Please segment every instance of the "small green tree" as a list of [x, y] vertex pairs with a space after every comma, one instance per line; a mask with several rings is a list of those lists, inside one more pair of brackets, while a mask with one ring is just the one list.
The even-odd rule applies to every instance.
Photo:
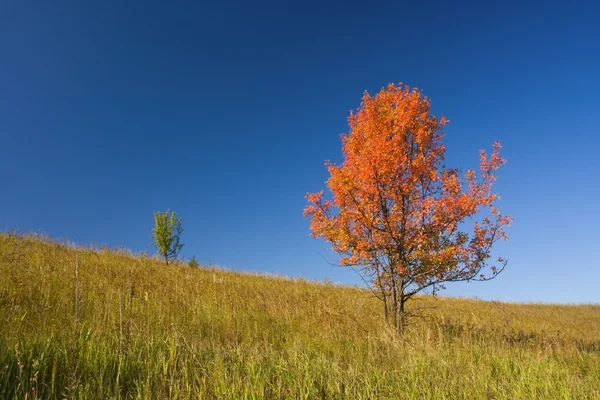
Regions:
[[154, 212], [155, 226], [152, 231], [152, 245], [156, 246], [159, 254], [165, 259], [165, 263], [168, 265], [170, 260], [172, 261], [176, 260], [180, 251], [183, 246], [180, 242], [180, 236], [183, 231], [182, 224], [182, 219], [176, 217], [176, 213], [169, 210], [165, 212]]
[[188, 260], [188, 265], [193, 268], [197, 268], [201, 265], [200, 264], [197, 259], [196, 261], [196, 256], [192, 256], [192, 259], [191, 257], [189, 262]]

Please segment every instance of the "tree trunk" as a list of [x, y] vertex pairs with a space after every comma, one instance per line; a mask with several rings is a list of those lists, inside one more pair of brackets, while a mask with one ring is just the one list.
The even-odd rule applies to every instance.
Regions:
[[383, 303], [384, 307], [384, 315], [386, 323], [389, 323], [389, 319], [388, 300], [388, 294], [387, 294], [382, 282], [381, 276], [381, 272], [377, 269], [376, 269], [378, 280], [378, 284], [380, 288]]
[[402, 288], [400, 295], [400, 303], [399, 307], [400, 313], [400, 321], [398, 333], [400, 333], [401, 334], [404, 330], [406, 323], [406, 315], [405, 306], [406, 298], [405, 300], [404, 288]]
[[397, 333], [401, 333], [402, 319], [402, 312], [398, 304], [396, 304], [395, 317], [395, 328]]
[[398, 301], [398, 297], [397, 282], [395, 273], [392, 267], [391, 271], [392, 283], [392, 302], [394, 318], [394, 327], [397, 332], [398, 330], [399, 316]]
[[384, 314], [386, 322], [389, 323], [388, 307], [387, 296], [385, 293], [385, 292], [382, 288], [382, 297], [384, 308]]
[[404, 330], [406, 323], [406, 312], [405, 308], [406, 298], [405, 293], [404, 280], [398, 283], [398, 278], [394, 279], [395, 285], [394, 283], [395, 289], [394, 288], [395, 296], [395, 329], [398, 334], [402, 334]]

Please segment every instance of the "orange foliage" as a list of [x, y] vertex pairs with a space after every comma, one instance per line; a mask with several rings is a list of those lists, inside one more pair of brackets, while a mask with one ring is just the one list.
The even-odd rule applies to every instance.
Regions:
[[[342, 136], [343, 161], [340, 166], [327, 162], [330, 177], [326, 183], [333, 196], [327, 201], [322, 192], [307, 195], [309, 204], [303, 212], [311, 221], [312, 237], [321, 237], [332, 244], [333, 249], [342, 255], [341, 265], [360, 266], [384, 295], [393, 295], [389, 290], [398, 290], [397, 297], [406, 296], [405, 300], [425, 288], [440, 289], [445, 281], [486, 280], [498, 275], [505, 263], [501, 258], [486, 273], [492, 243], [507, 239], [504, 228], [511, 223], [512, 217], [502, 215], [494, 205], [499, 196], [491, 190], [498, 168], [506, 161], [499, 156], [500, 144], [494, 142], [491, 156], [481, 150], [479, 171], [469, 170], [461, 176], [459, 170], [446, 168], [443, 164], [445, 149], [443, 128], [448, 122], [444, 117], [438, 118], [430, 112], [430, 101], [417, 90], [407, 86], [390, 84], [373, 97], [365, 93], [360, 108], [349, 116], [350, 133]], [[466, 222], [471, 219], [475, 220], [470, 230]]]

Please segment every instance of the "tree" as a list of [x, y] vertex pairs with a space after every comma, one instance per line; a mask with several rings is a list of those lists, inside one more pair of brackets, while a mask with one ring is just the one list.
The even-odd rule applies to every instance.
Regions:
[[183, 231], [182, 224], [182, 219], [176, 217], [176, 213], [169, 210], [165, 212], [154, 212], [155, 226], [152, 231], [152, 245], [155, 245], [159, 254], [164, 258], [166, 264], [177, 259], [178, 254], [183, 246], [180, 242], [180, 236]]
[[193, 268], [198, 268], [200, 265], [195, 256], [195, 255], [188, 261], [188, 265]]
[[490, 156], [481, 150], [479, 172], [470, 169], [461, 177], [459, 169], [447, 168], [443, 163], [445, 152], [443, 127], [449, 122], [444, 116], [439, 119], [430, 112], [430, 101], [417, 90], [401, 84], [389, 85], [373, 97], [365, 92], [360, 108], [349, 116], [350, 133], [342, 135], [343, 160], [340, 166], [326, 162], [330, 177], [326, 184], [332, 195], [332, 199], [325, 199], [322, 191], [307, 195], [308, 204], [303, 213], [311, 220], [311, 236], [324, 238], [341, 257], [339, 265], [352, 267], [357, 270], [376, 296], [382, 300], [386, 319], [400, 333], [410, 314], [405, 304], [416, 294], [427, 290], [434, 294], [448, 282], [491, 280], [506, 267], [506, 261], [500, 257], [495, 264], [491, 262], [491, 247], [497, 240], [507, 240], [504, 228], [510, 225], [512, 218], [501, 214], [495, 206], [498, 196], [492, 190], [496, 170], [506, 161], [499, 155], [500, 144], [495, 142]]

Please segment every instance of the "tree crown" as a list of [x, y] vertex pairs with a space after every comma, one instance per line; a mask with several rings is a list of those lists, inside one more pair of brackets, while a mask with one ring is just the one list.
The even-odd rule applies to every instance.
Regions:
[[[500, 144], [495, 142], [490, 156], [483, 149], [480, 153], [479, 171], [469, 170], [462, 175], [458, 169], [447, 168], [443, 163], [445, 152], [443, 127], [449, 122], [445, 117], [438, 118], [430, 112], [430, 101], [417, 89], [411, 89], [407, 86], [391, 84], [374, 96], [365, 93], [360, 108], [349, 116], [350, 133], [342, 135], [343, 161], [341, 165], [326, 163], [330, 176], [326, 184], [333, 197], [325, 200], [323, 191], [307, 195], [308, 203], [304, 213], [311, 221], [310, 229], [313, 237], [323, 237], [341, 256], [341, 265], [359, 266], [366, 275], [377, 277], [375, 285], [386, 286], [394, 276], [399, 279], [409, 295], [429, 287], [443, 287], [443, 282], [492, 278], [502, 270], [505, 262], [499, 257], [497, 265], [490, 265], [487, 274], [482, 273], [489, 260], [492, 243], [507, 239], [504, 228], [512, 222], [511, 216], [503, 216], [495, 206], [498, 196], [491, 190], [498, 168], [506, 161], [499, 156]], [[469, 228], [465, 222], [469, 220], [474, 221]]]
[[152, 245], [155, 245], [159, 254], [164, 258], [167, 264], [171, 261], [176, 259], [180, 251], [183, 246], [180, 242], [180, 236], [183, 231], [182, 224], [182, 219], [177, 217], [174, 211], [167, 210], [166, 212], [153, 212], [155, 224], [155, 226], [152, 231]]

